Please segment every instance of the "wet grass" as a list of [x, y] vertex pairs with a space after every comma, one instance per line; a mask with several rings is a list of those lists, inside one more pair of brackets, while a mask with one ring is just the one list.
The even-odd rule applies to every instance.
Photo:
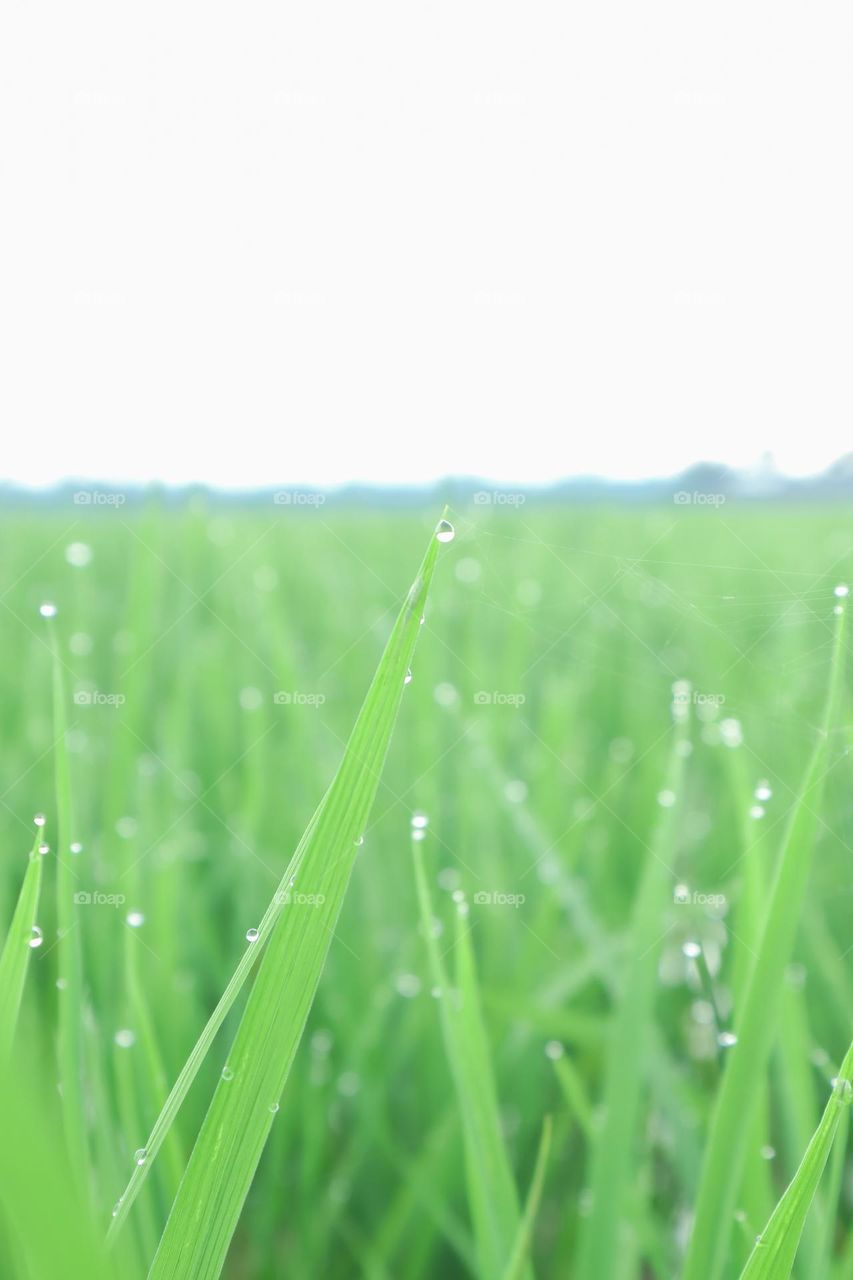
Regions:
[[[0, 1046], [4, 1051], [0, 1271], [18, 1279], [60, 1274], [195, 1277], [430, 1277], [737, 1280], [760, 1232], [765, 1242], [746, 1274], [842, 1280], [853, 1274], [844, 1086], [832, 1081], [853, 1034], [847, 642], [836, 585], [853, 577], [853, 541], [842, 511], [756, 507], [627, 511], [475, 508], [452, 513], [458, 536], [440, 552], [423, 624], [404, 608], [406, 645], [393, 628], [436, 514], [276, 509], [267, 514], [151, 507], [2, 515], [3, 704]], [[388, 643], [396, 701], [358, 713]], [[47, 815], [33, 851], [33, 814]]]

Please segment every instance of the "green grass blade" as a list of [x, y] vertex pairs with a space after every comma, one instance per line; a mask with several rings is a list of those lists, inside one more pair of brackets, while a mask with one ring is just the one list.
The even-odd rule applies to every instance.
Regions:
[[682, 1280], [718, 1280], [727, 1254], [732, 1219], [744, 1164], [746, 1140], [752, 1113], [772, 1046], [786, 967], [790, 959], [807, 883], [827, 765], [829, 732], [835, 722], [840, 696], [844, 625], [844, 609], [837, 614], [829, 681], [821, 728], [809, 763], [804, 783], [790, 814], [767, 910], [761, 941], [734, 1024], [739, 1041], [730, 1052], [714, 1111], [700, 1180], [695, 1223], [686, 1258]]
[[491, 1056], [481, 1015], [467, 916], [458, 912], [455, 945], [457, 963], [455, 989], [433, 930], [434, 915], [423, 862], [422, 843], [414, 838], [412, 844], [422, 928], [427, 944], [432, 981], [438, 991], [444, 1045], [452, 1075], [465, 1142], [468, 1195], [477, 1251], [479, 1276], [484, 1280], [501, 1277], [519, 1231], [520, 1219], [516, 1189], [501, 1130], [497, 1091], [491, 1064]]
[[834, 1242], [843, 1186], [850, 1124], [850, 1108], [845, 1106], [839, 1121], [829, 1165], [829, 1173], [823, 1201], [823, 1217], [817, 1232], [818, 1241], [815, 1251], [815, 1267], [807, 1273], [816, 1280], [824, 1280], [831, 1274]]
[[667, 895], [683, 797], [685, 758], [681, 747], [689, 728], [688, 703], [679, 697], [673, 703], [675, 725], [665, 788], [676, 797], [673, 806], [661, 810], [646, 859], [633, 911], [630, 945], [623, 984], [614, 1017], [606, 1067], [603, 1121], [595, 1137], [591, 1163], [592, 1210], [582, 1225], [578, 1275], [586, 1280], [615, 1275], [630, 1189], [642, 1094], [646, 1085], [644, 1044], [652, 1018], [659, 953], [665, 938], [663, 907]]
[[38, 850], [44, 830], [38, 827], [20, 892], [0, 960], [0, 1061], [6, 1060], [11, 1049], [32, 948], [31, 944], [40, 894], [42, 873], [42, 860]]
[[276, 922], [220, 1081], [195, 1146], [151, 1268], [151, 1280], [192, 1276], [194, 1280], [211, 1280], [219, 1274], [278, 1105], [313, 1000], [356, 855], [356, 849], [370, 813], [402, 696], [438, 551], [438, 539], [433, 537], [418, 575], [404, 603], [358, 717], [340, 765], [311, 832], [298, 871], [294, 895], [313, 896], [314, 903], [292, 902]]
[[56, 865], [57, 969], [64, 991], [58, 1007], [58, 1057], [64, 1125], [69, 1151], [81, 1170], [88, 1165], [82, 1070], [83, 981], [81, 941], [76, 918], [77, 908], [74, 900], [75, 878], [70, 865], [70, 846], [75, 837], [73, 830], [73, 803], [68, 746], [67, 694], [64, 663], [60, 651], [57, 627], [53, 615], [47, 615], [52, 651], [54, 732], [55, 736], [54, 761], [57, 818]]
[[551, 1116], [545, 1116], [532, 1179], [515, 1243], [502, 1280], [520, 1280], [529, 1248], [534, 1224], [540, 1203], [551, 1144], [553, 1124]]
[[741, 1280], [787, 1280], [790, 1275], [808, 1212], [815, 1195], [843, 1114], [853, 1098], [853, 1084], [850, 1077], [853, 1072], [853, 1044], [847, 1053], [818, 1127], [813, 1136], [795, 1176], [778, 1203], [764, 1231], [759, 1237], [741, 1276]]
[[586, 1142], [591, 1142], [594, 1138], [594, 1113], [582, 1077], [570, 1059], [563, 1057], [555, 1060], [553, 1066], [570, 1114], [577, 1123]]
[[218, 1032], [261, 954], [284, 908], [287, 887], [295, 876], [301, 865], [327, 797], [323, 798], [299, 843], [276, 893], [259, 924], [257, 941], [247, 946], [221, 997], [181, 1070], [156, 1120], [145, 1146], [146, 1158], [144, 1164], [137, 1164], [125, 1189], [116, 1205], [108, 1234], [108, 1240], [113, 1241], [126, 1220], [132, 1206], [152, 1170], [154, 1162], [171, 1129], [180, 1108]]

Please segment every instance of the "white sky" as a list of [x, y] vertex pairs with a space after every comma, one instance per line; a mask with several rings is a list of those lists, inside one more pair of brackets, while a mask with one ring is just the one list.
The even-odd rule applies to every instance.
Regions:
[[452, 473], [531, 483], [587, 471], [627, 477], [673, 472], [699, 459], [749, 465], [767, 448], [788, 471], [815, 471], [852, 446], [850, 364], [853, 285], [853, 185], [850, 180], [853, 9], [843, 4], [504, 3], [120, 4], [8, 5], [0, 64], [3, 205], [0, 214], [2, 476], [37, 485], [69, 476], [229, 484], [413, 482]]

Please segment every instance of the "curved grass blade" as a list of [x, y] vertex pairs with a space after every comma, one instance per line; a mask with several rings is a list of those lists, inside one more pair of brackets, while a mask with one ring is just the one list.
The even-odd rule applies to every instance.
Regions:
[[42, 860], [38, 850], [44, 830], [38, 827], [22, 885], [0, 960], [0, 1062], [8, 1057], [13, 1040], [27, 972], [40, 893], [42, 873]]
[[[838, 1125], [829, 1165], [828, 1180], [821, 1204], [823, 1211], [822, 1220], [816, 1233], [818, 1241], [814, 1252], [815, 1262], [814, 1268], [807, 1273], [816, 1280], [825, 1280], [831, 1273], [836, 1224], [840, 1210], [850, 1124], [850, 1108], [845, 1106]], [[806, 1230], [809, 1224], [807, 1219]]]
[[308, 834], [292, 888], [287, 885], [285, 906], [273, 928], [230, 1053], [191, 1157], [150, 1271], [151, 1280], [213, 1279], [219, 1274], [274, 1117], [314, 997], [362, 835], [371, 810], [417, 640], [424, 605], [437, 558], [439, 538], [433, 537], [418, 575], [401, 610], [349, 740], [343, 759]]
[[501, 1129], [497, 1092], [491, 1065], [491, 1056], [481, 1015], [467, 917], [458, 914], [455, 944], [457, 960], [455, 990], [432, 929], [434, 915], [423, 863], [421, 842], [413, 840], [413, 853], [422, 927], [427, 943], [432, 981], [443, 997], [439, 1000], [444, 1043], [455, 1089], [465, 1145], [468, 1196], [481, 1280], [499, 1280], [512, 1251], [521, 1225], [516, 1189]]
[[776, 1207], [764, 1232], [760, 1235], [741, 1275], [741, 1280], [789, 1280], [805, 1222], [842, 1118], [853, 1099], [853, 1044], [847, 1052], [819, 1125], [812, 1138], [797, 1172]]
[[712, 1117], [699, 1188], [695, 1224], [689, 1244], [682, 1280], [718, 1280], [725, 1262], [730, 1238], [730, 1229], [744, 1166], [746, 1143], [756, 1099], [763, 1084], [766, 1064], [772, 1047], [785, 970], [790, 959], [806, 889], [826, 772], [829, 734], [836, 720], [840, 696], [844, 625], [844, 609], [837, 613], [828, 687], [821, 726], [802, 787], [790, 815], [769, 900], [761, 940], [735, 1021], [737, 1042], [730, 1052]]
[[515, 1243], [502, 1280], [520, 1280], [528, 1253], [533, 1227], [541, 1198], [552, 1136], [552, 1117], [545, 1116], [532, 1179]]

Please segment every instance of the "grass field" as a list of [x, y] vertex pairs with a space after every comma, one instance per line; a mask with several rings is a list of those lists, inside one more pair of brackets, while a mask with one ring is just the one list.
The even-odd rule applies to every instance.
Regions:
[[[633, 1279], [736, 1279], [831, 1102], [846, 1100], [839, 1068], [853, 1035], [853, 810], [842, 584], [853, 579], [853, 535], [844, 509], [737, 503], [635, 509], [474, 506], [449, 512], [457, 536], [433, 546], [438, 510], [162, 507], [10, 511], [1, 517], [3, 662], [0, 672], [0, 925], [11, 930], [1, 989], [0, 1274], [22, 1280], [75, 1276], [215, 1277], [232, 1280]], [[800, 1280], [853, 1278], [853, 1185], [845, 1158], [847, 1110], [838, 1105], [827, 1162], [793, 1267]], [[257, 959], [153, 1155], [148, 1134], [242, 957]], [[251, 941], [337, 768], [387, 641], [390, 653], [342, 782], [314, 827], [289, 900]], [[244, 1113], [234, 1105], [244, 1068], [265, 1089], [266, 1129], [248, 1085]], [[399, 612], [429, 546], [421, 578], [425, 623]], [[366, 823], [383, 735], [394, 721], [394, 736]], [[337, 840], [354, 854], [330, 871], [318, 859]], [[300, 1034], [303, 1005], [311, 1010], [283, 1092], [275, 1093]], [[758, 1276], [787, 1276], [784, 1251]], [[117, 1210], [110, 1253], [99, 1246]]]

